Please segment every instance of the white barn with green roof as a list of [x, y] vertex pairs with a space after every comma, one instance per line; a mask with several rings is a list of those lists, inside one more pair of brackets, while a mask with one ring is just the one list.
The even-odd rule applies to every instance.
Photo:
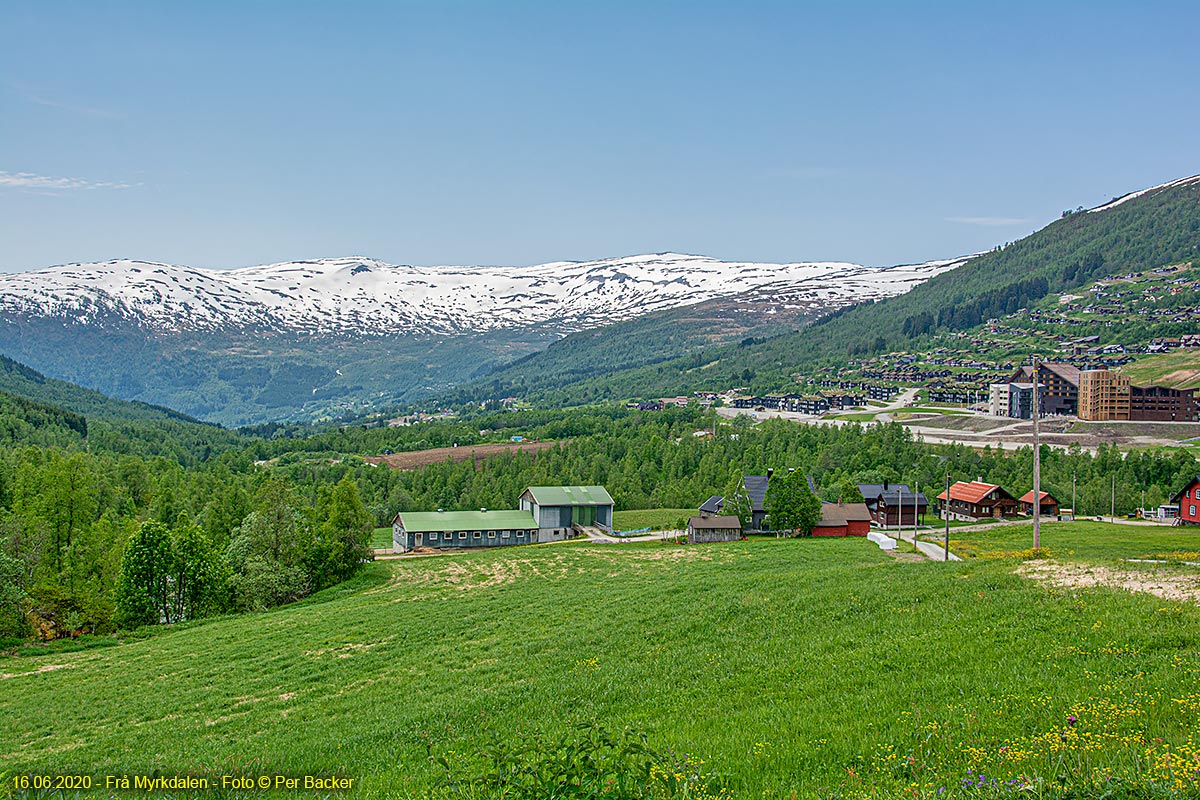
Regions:
[[521, 495], [519, 502], [521, 511], [532, 514], [538, 528], [540, 541], [554, 541], [569, 537], [574, 526], [582, 527], [595, 527], [611, 531], [613, 516], [613, 500], [605, 488], [601, 486], [536, 486], [527, 488]]
[[533, 516], [527, 511], [482, 509], [477, 511], [399, 512], [393, 520], [393, 552], [408, 552], [419, 547], [444, 549], [504, 546], [537, 542], [539, 530]]

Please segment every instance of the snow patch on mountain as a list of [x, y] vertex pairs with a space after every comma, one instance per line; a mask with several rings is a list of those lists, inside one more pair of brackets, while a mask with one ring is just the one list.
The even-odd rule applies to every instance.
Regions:
[[0, 276], [0, 314], [62, 318], [85, 324], [108, 324], [114, 317], [160, 332], [207, 331], [238, 329], [365, 335], [406, 334], [448, 335], [551, 325], [562, 334], [636, 317], [652, 311], [743, 295], [784, 307], [833, 307], [900, 294], [938, 274], [963, 264], [966, 258], [878, 269], [838, 261], [779, 264], [722, 261], [701, 256], [665, 253], [582, 262], [557, 262], [527, 267], [394, 265], [362, 257], [320, 259], [228, 270], [209, 270], [130, 260], [75, 264]]
[[1156, 186], [1126, 194], [1100, 206], [1088, 209], [1087, 213], [1101, 212], [1121, 205], [1129, 201], [1142, 196], [1155, 193], [1170, 188], [1188, 185], [1194, 183], [1200, 182], [1200, 175], [1196, 175], [1179, 179]]

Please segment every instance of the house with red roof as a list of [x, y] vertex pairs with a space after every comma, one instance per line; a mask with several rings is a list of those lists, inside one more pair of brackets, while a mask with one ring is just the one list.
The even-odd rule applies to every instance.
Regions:
[[957, 482], [949, 488], [949, 497], [945, 491], [938, 495], [939, 507], [939, 515], [944, 517], [948, 514], [951, 519], [970, 521], [985, 518], [1009, 518], [1018, 515], [1019, 502], [1000, 486], [978, 480], [969, 482]]
[[[1051, 495], [1047, 492], [1043, 491], [1040, 493], [1041, 499], [1040, 515], [1044, 517], [1051, 517], [1057, 519], [1059, 516], [1059, 502]], [[1033, 491], [1031, 490], [1019, 499], [1020, 505], [1020, 514], [1028, 516], [1032, 516], [1034, 507]]]

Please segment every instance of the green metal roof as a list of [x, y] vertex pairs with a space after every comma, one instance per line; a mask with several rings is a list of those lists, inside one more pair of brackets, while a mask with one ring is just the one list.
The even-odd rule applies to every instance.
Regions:
[[511, 510], [490, 510], [486, 511], [412, 512], [401, 512], [398, 517], [403, 529], [412, 532], [435, 532], [481, 530], [511, 530], [536, 529], [537, 525], [531, 513], [527, 511]]
[[596, 506], [613, 505], [613, 500], [604, 487], [600, 486], [541, 486], [539, 487], [530, 487], [526, 490], [539, 506]]

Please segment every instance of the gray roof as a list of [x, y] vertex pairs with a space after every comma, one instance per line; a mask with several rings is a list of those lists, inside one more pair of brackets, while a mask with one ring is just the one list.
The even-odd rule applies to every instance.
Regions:
[[887, 491], [894, 492], [902, 489], [905, 494], [912, 494], [911, 490], [908, 484], [888, 482], [885, 490], [885, 484], [859, 483], [857, 487], [864, 497], [869, 499], [874, 498]]
[[[1061, 362], [1042, 362], [1039, 366], [1039, 370], [1046, 370], [1054, 373], [1067, 383], [1077, 387], [1079, 383], [1080, 370], [1072, 364]], [[1009, 382], [1016, 382], [1019, 377], [1032, 380], [1033, 365], [1021, 365], [1013, 375]]]
[[747, 475], [743, 480], [744, 486], [751, 501], [752, 511], [760, 512], [765, 510], [765, 497], [768, 487], [768, 477]]
[[[891, 506], [902, 505], [906, 507], [912, 507], [914, 500], [914, 494], [910, 491], [906, 491], [902, 493], [898, 491], [889, 491], [881, 495], [883, 502], [887, 505]], [[924, 493], [916, 493], [916, 501], [918, 505], [926, 505], [927, 501]]]
[[838, 525], [848, 521], [871, 521], [871, 515], [865, 503], [836, 503], [822, 502], [822, 522], [817, 524], [832, 525]]
[[741, 522], [737, 516], [714, 516], [700, 515], [689, 518], [689, 528], [698, 529], [741, 529]]
[[719, 496], [712, 496], [699, 507], [699, 511], [703, 513], [714, 514], [719, 513], [724, 503], [723, 497]]

